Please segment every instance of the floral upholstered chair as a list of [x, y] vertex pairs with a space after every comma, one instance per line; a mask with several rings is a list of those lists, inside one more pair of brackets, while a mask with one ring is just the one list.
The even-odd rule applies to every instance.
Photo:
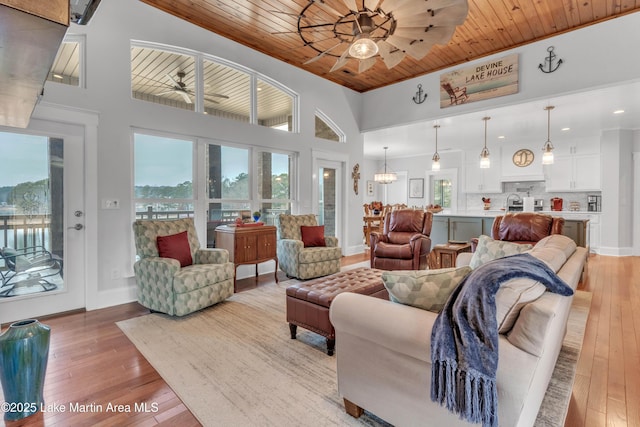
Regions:
[[277, 254], [281, 269], [290, 277], [301, 279], [309, 279], [329, 275], [340, 271], [341, 249], [338, 245], [338, 239], [333, 236], [324, 236], [324, 226], [318, 226], [315, 214], [297, 215], [281, 214], [276, 218], [277, 236]]
[[182, 316], [222, 301], [234, 294], [234, 264], [229, 261], [228, 251], [221, 249], [201, 249], [192, 218], [173, 220], [136, 220], [133, 225], [136, 249], [139, 260], [134, 264], [134, 269], [138, 291], [138, 302], [151, 310], [177, 316]]

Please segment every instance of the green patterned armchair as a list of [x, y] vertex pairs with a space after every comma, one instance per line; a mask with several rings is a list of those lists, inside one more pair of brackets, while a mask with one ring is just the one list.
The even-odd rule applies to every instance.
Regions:
[[309, 279], [340, 272], [340, 259], [342, 255], [337, 238], [333, 236], [324, 236], [326, 247], [304, 247], [301, 232], [301, 226], [317, 226], [316, 216], [312, 214], [298, 215], [281, 214], [276, 218], [277, 236], [277, 255], [281, 269], [290, 277], [301, 279]]
[[[139, 259], [134, 265], [134, 269], [138, 290], [138, 302], [151, 310], [177, 316], [182, 316], [223, 301], [234, 293], [234, 264], [229, 262], [229, 253], [223, 249], [201, 249], [192, 218], [173, 220], [136, 220], [133, 225], [136, 249]], [[157, 236], [171, 236], [186, 231], [193, 264], [181, 268], [181, 262], [176, 259], [160, 257], [157, 241]]]

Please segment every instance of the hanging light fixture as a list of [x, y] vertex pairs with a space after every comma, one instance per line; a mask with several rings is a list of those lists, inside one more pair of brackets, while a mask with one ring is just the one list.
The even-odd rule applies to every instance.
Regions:
[[438, 148], [438, 128], [441, 126], [436, 124], [435, 126], [434, 124], [435, 132], [435, 152], [432, 158], [432, 171], [439, 171], [440, 169], [440, 155], [439, 157], [437, 146]]
[[374, 181], [383, 184], [388, 184], [393, 182], [397, 180], [397, 175], [393, 172], [387, 172], [387, 160], [386, 155], [388, 147], [383, 147], [385, 151], [384, 164], [384, 173], [378, 173], [374, 174]]
[[366, 14], [360, 14], [353, 24], [353, 32], [355, 36], [354, 41], [348, 51], [350, 56], [361, 60], [370, 58], [376, 55], [379, 49], [376, 43], [370, 37], [370, 31], [376, 28], [371, 17]]
[[490, 120], [490, 117], [485, 117], [482, 119], [485, 123], [484, 128], [485, 128], [484, 135], [484, 147], [481, 152], [480, 157], [480, 168], [490, 168], [490, 160], [489, 155], [490, 155], [489, 151], [487, 147], [487, 121]]
[[554, 159], [553, 150], [554, 148], [550, 140], [550, 112], [555, 106], [548, 106], [544, 108], [548, 113], [548, 135], [547, 140], [544, 145], [543, 148], [542, 165], [550, 165], [554, 163]]

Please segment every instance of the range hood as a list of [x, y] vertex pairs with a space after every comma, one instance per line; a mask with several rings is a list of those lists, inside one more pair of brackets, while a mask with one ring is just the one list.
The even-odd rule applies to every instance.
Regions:
[[539, 182], [537, 181], [544, 182], [545, 180], [544, 175], [516, 175], [514, 176], [502, 176], [500, 180], [502, 182]]
[[42, 92], [45, 81], [69, 24], [69, 2], [60, 0], [51, 0], [44, 2], [29, 2], [22, 0], [0, 0], [0, 125], [22, 128], [28, 127], [31, 115]]

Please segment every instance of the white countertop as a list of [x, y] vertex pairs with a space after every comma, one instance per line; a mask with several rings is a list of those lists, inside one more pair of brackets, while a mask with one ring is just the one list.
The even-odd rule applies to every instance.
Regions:
[[[447, 212], [446, 210], [436, 214], [434, 216], [463, 217], [493, 217], [507, 213], [503, 210], [497, 209], [492, 209], [488, 210], [469, 210], [467, 211], [459, 210], [455, 212]], [[556, 216], [561, 216], [567, 219], [590, 219], [590, 215], [600, 215], [602, 212], [582, 211], [572, 211], [565, 210], [561, 211], [539, 211], [537, 212]]]

